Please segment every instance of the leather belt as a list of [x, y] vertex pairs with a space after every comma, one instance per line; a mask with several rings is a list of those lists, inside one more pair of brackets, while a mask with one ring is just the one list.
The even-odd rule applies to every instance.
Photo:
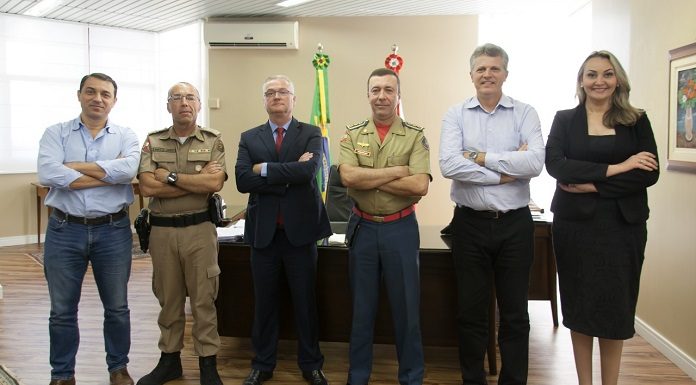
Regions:
[[199, 224], [204, 222], [211, 221], [208, 211], [200, 212], [199, 213], [178, 215], [167, 217], [150, 215], [150, 223], [152, 226], [167, 227], [185, 227]]
[[84, 217], [74, 216], [64, 212], [54, 207], [53, 212], [56, 218], [67, 221], [71, 223], [81, 224], [86, 225], [99, 225], [113, 222], [121, 219], [128, 215], [126, 211], [119, 211], [119, 212], [97, 217], [90, 217], [92, 218]]
[[364, 219], [374, 222], [383, 223], [395, 221], [411, 214], [415, 211], [415, 205], [411, 205], [395, 213], [383, 216], [380, 216], [369, 214], [360, 210], [354, 206], [352, 210], [354, 214]]
[[527, 208], [526, 206], [521, 208], [511, 210], [503, 212], [504, 211], [486, 210], [475, 210], [465, 206], [457, 206], [457, 209], [463, 211], [469, 215], [485, 219], [499, 219], [510, 215], [518, 212]]

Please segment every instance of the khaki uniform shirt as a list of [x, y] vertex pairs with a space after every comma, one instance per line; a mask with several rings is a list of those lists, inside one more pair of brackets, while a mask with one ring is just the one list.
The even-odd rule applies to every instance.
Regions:
[[[348, 126], [346, 132], [340, 141], [340, 158], [339, 163], [368, 168], [383, 168], [393, 166], [408, 166], [411, 175], [424, 173], [430, 175], [429, 146], [423, 132], [423, 128], [414, 125], [397, 118], [392, 124], [383, 142], [380, 142], [379, 135], [372, 120], [368, 120], [352, 126]], [[355, 201], [358, 208], [363, 211], [373, 215], [388, 215], [399, 211], [419, 201], [421, 197], [417, 196], [398, 196], [377, 189], [359, 190], [348, 188], [348, 195]]]
[[[158, 168], [164, 168], [172, 172], [183, 174], [198, 174], [209, 161], [216, 161], [223, 166], [223, 170], [226, 174], [224, 147], [218, 131], [198, 126], [182, 145], [172, 127], [158, 131], [149, 134], [142, 149], [139, 169], [138, 173], [151, 172]], [[149, 208], [153, 214], [169, 215], [195, 213], [207, 210], [209, 193], [189, 194], [174, 198], [162, 198], [154, 197], [150, 198]]]

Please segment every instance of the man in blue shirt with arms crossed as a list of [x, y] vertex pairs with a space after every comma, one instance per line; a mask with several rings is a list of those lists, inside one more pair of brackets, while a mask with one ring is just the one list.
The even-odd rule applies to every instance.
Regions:
[[476, 89], [476, 95], [450, 108], [443, 118], [439, 162], [443, 176], [452, 180], [450, 197], [456, 205], [452, 226], [453, 234], [452, 249], [458, 285], [458, 320], [460, 365], [464, 385], [488, 385], [483, 367], [488, 338], [488, 309], [493, 282], [498, 302], [500, 321], [498, 337], [502, 364], [498, 385], [526, 385], [528, 366], [529, 320], [527, 301], [529, 275], [533, 258], [534, 226], [528, 204], [530, 200], [529, 182], [531, 178], [539, 175], [543, 167], [545, 150], [538, 116], [534, 108], [503, 94], [502, 86], [507, 78], [508, 54], [501, 48], [492, 44], [486, 44], [475, 49], [470, 60], [470, 75]]
[[134, 199], [131, 181], [137, 172], [140, 152], [138, 138], [131, 129], [114, 124], [108, 120], [109, 113], [116, 102], [117, 84], [106, 74], [94, 73], [83, 77], [77, 95], [82, 111], [79, 117], [47, 128], [41, 140], [38, 158], [38, 175], [40, 183], [51, 187], [44, 203], [53, 209], [48, 224], [45, 241], [44, 268], [51, 304], [49, 323], [51, 378], [50, 385], [75, 385], [75, 358], [79, 343], [77, 313], [82, 283], [90, 262], [104, 309], [104, 334], [106, 357], [111, 385], [132, 385], [133, 381], [127, 371], [128, 355], [130, 348], [130, 315], [127, 299], [127, 285], [130, 275], [132, 256], [132, 236], [127, 209]]

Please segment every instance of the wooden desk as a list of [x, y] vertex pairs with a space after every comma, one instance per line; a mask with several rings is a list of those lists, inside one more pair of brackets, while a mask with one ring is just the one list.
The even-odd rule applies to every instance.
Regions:
[[[37, 182], [32, 182], [31, 185], [35, 187], [36, 201], [37, 237], [37, 244], [41, 244], [40, 238], [42, 226], [41, 225], [41, 208], [50, 188], [41, 184]], [[134, 195], [137, 195], [139, 200], [139, 206], [141, 210], [144, 206], [144, 199], [140, 192], [139, 183], [136, 181], [132, 183]], [[52, 208], [47, 206], [47, 217], [50, 217]]]
[[[36, 203], [36, 210], [37, 232], [37, 244], [40, 245], [41, 228], [41, 207], [49, 191], [49, 187], [42, 185], [37, 182], [30, 183], [35, 187]], [[50, 217], [52, 208], [47, 206], [47, 216]]]
[[[457, 285], [450, 248], [439, 234], [440, 226], [421, 226], [420, 274], [421, 278], [421, 325], [422, 337], [424, 345], [447, 346], [456, 346], [458, 342], [456, 321], [457, 303]], [[254, 300], [253, 295], [253, 284], [249, 262], [250, 252], [248, 245], [237, 243], [221, 243], [219, 250], [219, 264], [222, 271], [220, 278], [217, 305], [219, 333], [224, 336], [250, 337], [253, 321]], [[348, 251], [346, 247], [336, 246], [326, 246], [318, 248], [317, 301], [319, 316], [319, 338], [323, 341], [349, 341], [351, 325], [351, 296], [348, 275]], [[554, 321], [556, 321], [556, 272], [551, 240], [550, 222], [536, 222], [535, 243], [535, 257], [530, 276], [530, 299], [550, 301]], [[380, 304], [375, 324], [374, 343], [394, 343], [392, 321], [385, 289], [380, 291]], [[291, 301], [285, 278], [282, 274], [279, 294], [281, 320], [280, 339], [295, 339], [295, 330]], [[495, 358], [495, 302], [493, 298], [489, 315], [491, 320], [488, 352], [490, 373], [497, 373]]]

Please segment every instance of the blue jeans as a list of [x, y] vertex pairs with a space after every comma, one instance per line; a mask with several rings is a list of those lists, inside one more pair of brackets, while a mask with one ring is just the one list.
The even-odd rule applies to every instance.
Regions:
[[47, 282], [51, 304], [49, 322], [51, 379], [68, 379], [74, 376], [75, 359], [79, 343], [79, 333], [77, 314], [83, 280], [89, 263], [91, 263], [95, 280], [104, 309], [104, 318], [103, 329], [107, 363], [109, 372], [122, 368], [127, 365], [130, 346], [130, 313], [127, 301], [127, 286], [131, 270], [132, 252], [132, 235], [128, 216], [113, 222], [100, 225], [87, 225], [72, 223], [50, 216], [48, 225], [44, 250], [44, 271]]

